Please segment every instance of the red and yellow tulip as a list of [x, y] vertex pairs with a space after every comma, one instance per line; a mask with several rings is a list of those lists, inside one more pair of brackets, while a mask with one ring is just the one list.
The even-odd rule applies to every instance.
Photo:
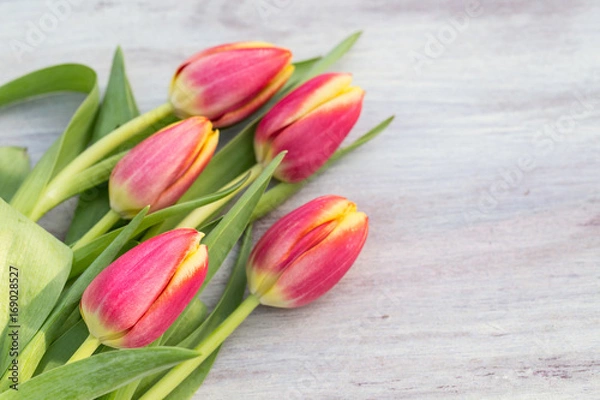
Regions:
[[177, 115], [184, 117], [200, 115], [210, 119], [217, 128], [232, 125], [244, 119], [263, 105], [282, 87], [292, 74], [294, 68], [291, 64], [292, 55], [289, 50], [262, 42], [239, 42], [210, 48], [191, 57], [179, 67], [172, 80], [170, 92], [170, 101]]
[[195, 295], [203, 283], [208, 267], [208, 254], [206, 246], [199, 244], [203, 234], [191, 229], [180, 229], [168, 232], [142, 243], [119, 258], [97, 276], [83, 293], [80, 305], [80, 312], [91, 334], [105, 345], [118, 348], [129, 348], [145, 346], [160, 337], [176, 319]]
[[149, 205], [151, 213], [174, 204], [192, 184], [208, 163], [214, 153], [218, 143], [219, 131], [213, 131], [211, 122], [203, 117], [191, 117], [162, 129], [133, 148], [113, 169], [109, 182], [109, 193], [111, 208], [123, 218], [129, 219], [134, 217], [140, 210]]
[[289, 308], [302, 306], [320, 297], [334, 286], [347, 272], [358, 256], [366, 240], [368, 231], [368, 219], [366, 214], [357, 211], [356, 205], [343, 197], [335, 196], [325, 196], [316, 199], [291, 212], [278, 221], [263, 235], [254, 248], [250, 256], [247, 267], [248, 285], [251, 293], [260, 299], [260, 303], [269, 306]]
[[364, 94], [362, 88], [351, 86], [352, 78], [350, 74], [340, 73], [331, 73], [318, 76], [310, 80], [292, 92], [273, 107], [261, 121], [257, 128], [254, 143], [257, 160], [266, 166], [280, 151], [288, 150], [287, 155], [275, 173], [275, 177], [286, 182], [296, 182], [307, 178], [324, 165], [346, 137], [360, 116]]

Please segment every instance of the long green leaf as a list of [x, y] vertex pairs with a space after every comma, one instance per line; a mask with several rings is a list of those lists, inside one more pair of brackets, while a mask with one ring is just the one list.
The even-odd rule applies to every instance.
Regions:
[[0, 400], [24, 399], [49, 400], [90, 400], [143, 377], [177, 365], [181, 362], [197, 356], [196, 352], [186, 349], [170, 347], [152, 347], [147, 348], [123, 350], [100, 354], [88, 358], [77, 362], [59, 367], [38, 376], [20, 385], [17, 390], [11, 390], [0, 394]]
[[[3, 283], [0, 287], [0, 355], [0, 373], [4, 373], [15, 356], [10, 356], [13, 338], [8, 335], [17, 332], [15, 337], [19, 344], [19, 350], [29, 343], [43, 323], [57, 301], [66, 281], [72, 260], [72, 251], [42, 228], [25, 217], [0, 199], [0, 278]], [[0, 390], [8, 383], [4, 380], [0, 384]]]
[[236, 262], [233, 268], [227, 285], [221, 298], [213, 311], [206, 320], [206, 321], [177, 345], [187, 348], [194, 348], [225, 320], [237, 307], [242, 302], [245, 291], [246, 283], [246, 266], [249, 255], [252, 248], [252, 225], [248, 225], [244, 234]]
[[347, 37], [325, 56], [321, 59], [310, 69], [305, 77], [302, 77], [305, 81], [325, 72], [333, 65], [351, 49], [358, 40], [362, 34], [362, 31], [358, 31]]
[[287, 84], [284, 92], [286, 93], [312, 78], [325, 72], [348, 52], [358, 40], [362, 34], [361, 30], [350, 35], [337, 45], [333, 49], [320, 59], [314, 60], [308, 60], [311, 61], [315, 61], [308, 68], [308, 65], [304, 65], [297, 75], [297, 78], [291, 79], [292, 83], [288, 88]]
[[207, 235], [203, 242], [208, 247], [209, 259], [210, 261], [208, 271], [203, 285], [203, 289], [208, 284], [244, 231], [250, 220], [253, 211], [268, 185], [275, 170], [282, 160], [286, 152], [282, 152], [275, 157], [223, 218], [219, 224]]
[[121, 48], [118, 46], [114, 53], [109, 80], [98, 118], [95, 124], [92, 142], [97, 141], [121, 125], [138, 116], [140, 113], [133, 94], [127, 75], [125, 65], [124, 56]]
[[29, 156], [25, 148], [15, 147], [0, 147], [0, 197], [6, 201], [9, 202], [29, 173], [30, 169], [30, 163]]
[[386, 129], [390, 125], [395, 116], [391, 116], [377, 125], [347, 147], [342, 148], [335, 152], [328, 162], [314, 175], [306, 180], [295, 183], [288, 183], [280, 182], [273, 187], [264, 194], [256, 208], [252, 217], [253, 221], [262, 217], [278, 207], [300, 190], [310, 182], [336, 162], [356, 149], [373, 139]]
[[65, 131], [49, 149], [25, 180], [11, 201], [12, 205], [25, 215], [29, 215], [37, 200], [49, 181], [53, 177], [84, 149], [90, 138], [90, 129], [99, 104], [99, 92], [96, 73], [89, 67], [78, 64], [63, 64], [39, 70], [12, 81], [0, 87], [0, 106], [23, 100], [32, 97], [56, 92], [73, 91], [86, 93], [88, 95], [75, 113]]
[[48, 349], [41, 360], [34, 374], [34, 376], [50, 370], [65, 364], [89, 335], [89, 331], [84, 321], [81, 319], [56, 340]]

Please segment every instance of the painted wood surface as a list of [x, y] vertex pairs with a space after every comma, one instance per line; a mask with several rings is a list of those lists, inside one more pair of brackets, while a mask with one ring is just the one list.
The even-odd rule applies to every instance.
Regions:
[[[171, 74], [182, 59], [204, 47], [230, 41], [260, 39], [290, 47], [298, 60], [327, 51], [333, 44], [358, 28], [366, 31], [355, 49], [334, 69], [353, 72], [356, 83], [368, 91], [363, 114], [350, 139], [356, 137], [392, 113], [398, 118], [386, 133], [334, 167], [257, 226], [258, 235], [282, 215], [316, 196], [332, 193], [352, 198], [371, 218], [370, 238], [356, 265], [333, 291], [311, 306], [296, 310], [258, 309], [230, 339], [196, 399], [267, 398], [356, 399], [600, 399], [600, 3], [593, 1], [526, 1], [340, 0], [142, 1], [72, 1], [64, 8], [65, 0], [1, 0], [0, 5], [0, 83], [49, 64], [74, 61], [93, 66], [105, 83], [115, 45], [123, 46], [132, 84], [142, 111], [163, 103]], [[26, 145], [36, 161], [65, 125], [83, 97], [69, 94], [0, 109], [0, 145]], [[73, 207], [71, 201], [43, 220], [44, 227], [61, 236]], [[204, 296], [213, 305], [227, 277], [221, 273]], [[30, 46], [16, 52], [19, 43]]]

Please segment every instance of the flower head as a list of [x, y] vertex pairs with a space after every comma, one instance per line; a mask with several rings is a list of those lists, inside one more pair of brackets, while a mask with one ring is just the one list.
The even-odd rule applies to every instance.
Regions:
[[307, 178], [324, 165], [346, 137], [358, 119], [361, 111], [364, 91], [358, 87], [351, 86], [352, 78], [350, 74], [338, 73], [331, 73], [318, 76], [310, 80], [286, 96], [269, 111], [261, 121], [257, 128], [254, 141], [255, 153], [258, 161], [263, 164], [268, 164], [280, 151], [287, 150], [287, 155], [274, 174], [276, 178], [286, 182], [296, 182]]
[[260, 298], [262, 304], [286, 308], [302, 306], [320, 297], [334, 286], [346, 273], [359, 255], [368, 234], [368, 219], [366, 214], [357, 211], [356, 205], [343, 197], [335, 196], [324, 196], [314, 200], [289, 213], [274, 224], [257, 243], [250, 256], [247, 267], [248, 283], [250, 292]]
[[208, 267], [208, 256], [207, 247], [199, 243], [203, 235], [192, 229], [178, 229], [160, 235], [137, 246], [119, 258], [99, 274], [85, 290], [80, 303], [80, 312], [91, 334], [108, 346], [120, 348], [128, 348], [145, 346], [160, 337], [176, 319], [195, 295], [203, 283]]
[[210, 48], [191, 57], [178, 68], [172, 80], [170, 92], [170, 100], [175, 109], [176, 114], [182, 117], [201, 115], [211, 120], [216, 127], [222, 127], [232, 125], [244, 119], [263, 105], [282, 87], [291, 75], [294, 68], [291, 64], [292, 55], [289, 50], [262, 42], [239, 42]]
[[126, 219], [132, 218], [143, 208], [150, 205], [153, 212], [172, 205], [185, 193], [209, 162], [217, 147], [219, 132], [213, 131], [211, 122], [203, 117], [192, 117], [166, 127], [135, 146], [113, 169], [109, 182], [109, 193], [111, 208]]

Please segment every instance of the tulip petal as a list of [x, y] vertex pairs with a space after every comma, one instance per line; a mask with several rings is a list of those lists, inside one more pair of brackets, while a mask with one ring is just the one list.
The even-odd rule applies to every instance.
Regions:
[[[169, 126], [151, 136], [136, 146], [117, 164], [112, 173], [109, 182], [109, 188], [111, 207], [124, 218], [130, 218], [147, 205], [152, 205], [152, 212], [172, 204], [176, 201], [175, 194], [182, 194], [193, 182], [193, 178], [199, 174], [214, 152], [213, 141], [219, 138], [212, 133], [212, 125], [205, 117], [192, 117]], [[162, 197], [160, 204], [156, 202]]]
[[318, 107], [303, 118], [286, 128], [276, 136], [271, 144], [271, 151], [265, 162], [269, 161], [271, 154], [277, 154], [286, 149], [288, 153], [274, 175], [278, 179], [287, 182], [297, 182], [310, 176], [326, 163], [348, 134], [360, 116], [365, 91], [359, 88], [351, 88], [332, 100]]
[[256, 132], [255, 141], [261, 144], [266, 142], [283, 129], [301, 118], [316, 108], [339, 95], [351, 86], [352, 78], [351, 74], [343, 73], [330, 73], [320, 75], [310, 80], [292, 92], [275, 105], [261, 121]]
[[294, 70], [294, 66], [289, 65], [280, 72], [258, 95], [250, 100], [247, 104], [224, 115], [218, 119], [213, 121], [213, 125], [216, 127], [224, 127], [232, 125], [242, 120], [253, 113], [266, 103], [273, 95], [279, 91], [291, 76]]
[[198, 58], [180, 70], [173, 80], [171, 90], [171, 102], [181, 115], [184, 111], [189, 115], [202, 115], [212, 120], [218, 119], [225, 114], [247, 103], [255, 96], [289, 64], [291, 59], [291, 52], [286, 49], [275, 47], [249, 47], [209, 53]]
[[175, 75], [176, 75], [184, 68], [195, 61], [204, 57], [208, 55], [233, 50], [239, 49], [258, 48], [270, 48], [275, 46], [271, 44], [266, 42], [254, 41], [247, 41], [245, 42], [236, 42], [224, 44], [212, 47], [204, 50], [195, 54], [182, 63], [182, 64], [178, 69]]
[[333, 232], [324, 240], [303, 254], [285, 269], [271, 289], [261, 296], [261, 303], [265, 305], [288, 308], [301, 306], [310, 303], [328, 291], [342, 278], [352, 265], [358, 256], [366, 240], [368, 232], [368, 217], [362, 212], [352, 212], [345, 216]]
[[189, 254], [177, 270], [164, 290], [147, 311], [125, 335], [114, 340], [105, 341], [104, 344], [119, 348], [123, 347], [128, 348], [141, 347], [151, 343], [163, 334], [178, 317], [199, 290], [207, 273], [208, 263], [208, 253], [206, 245], [200, 245], [197, 250]]
[[[319, 227], [337, 219], [341, 216], [356, 209], [356, 205], [343, 197], [335, 196], [324, 196], [310, 202], [286, 215], [273, 225], [256, 244], [250, 256], [247, 271], [249, 288], [252, 293], [261, 292], [276, 280], [280, 273], [287, 267], [287, 263], [297, 257], [298, 253], [297, 248], [304, 249], [313, 245], [314, 239], [321, 239], [320, 231], [314, 231]], [[307, 245], [298, 245], [302, 238], [313, 231], [314, 236], [308, 240]]]
[[82, 315], [87, 324], [91, 334], [100, 339], [117, 337], [133, 326], [146, 312], [163, 291], [179, 266], [191, 251], [195, 251], [199, 244], [202, 234], [193, 229], [179, 229], [162, 234], [143, 243], [119, 258], [97, 276], [88, 287], [83, 294], [80, 306]]
[[196, 155], [196, 159], [188, 169], [183, 171], [183, 174], [170, 187], [166, 188], [154, 203], [152, 207], [153, 212], [169, 206], [177, 202], [195, 181], [211, 159], [217, 147], [219, 139], [219, 130], [208, 131], [208, 136]]

